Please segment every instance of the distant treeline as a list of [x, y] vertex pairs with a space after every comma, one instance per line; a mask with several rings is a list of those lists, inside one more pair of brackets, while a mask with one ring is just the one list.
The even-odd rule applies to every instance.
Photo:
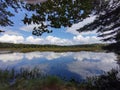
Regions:
[[79, 51], [83, 50], [88, 51], [97, 51], [102, 50], [102, 47], [106, 45], [104, 44], [91, 44], [77, 45], [66, 45], [68, 46], [64, 45], [65, 46], [61, 45], [45, 45], [31, 44], [20, 44], [6, 43], [0, 43], [0, 50], [5, 49], [9, 49], [7, 50], [11, 49], [9, 50], [13, 49], [11, 50], [16, 50], [24, 52], [33, 51]]
[[55, 45], [47, 44], [43, 45], [33, 44], [20, 44], [6, 43], [0, 43], [0, 48], [39, 48], [44, 47], [42, 48], [49, 47], [54, 47], [52, 48], [57, 47], [55, 48], [62, 47], [66, 47], [64, 48], [68, 47], [75, 48], [79, 47], [83, 48], [87, 47], [85, 48], [92, 47], [98, 47], [105, 46], [105, 44], [90, 44], [76, 45]]

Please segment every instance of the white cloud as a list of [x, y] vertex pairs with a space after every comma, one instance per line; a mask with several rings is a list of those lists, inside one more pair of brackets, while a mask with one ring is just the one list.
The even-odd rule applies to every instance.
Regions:
[[72, 43], [73, 42], [68, 39], [64, 39], [52, 36], [47, 36], [46, 39], [50, 45], [51, 44], [62, 45], [69, 45], [70, 44], [71, 46]]
[[[30, 32], [35, 28], [33, 27], [37, 27], [41, 26], [41, 24], [37, 25], [39, 24], [33, 24], [33, 23], [29, 25], [25, 25], [19, 28], [19, 29], [25, 31]], [[43, 22], [43, 23], [45, 26], [47, 22]]]
[[42, 38], [35, 38], [32, 36], [28, 36], [26, 39], [25, 43], [32, 44], [43, 44], [41, 43], [45, 40]]
[[11, 35], [5, 34], [1, 36], [0, 37], [0, 42], [4, 42], [17, 43], [23, 43], [24, 41], [24, 37], [23, 36]]
[[86, 44], [97, 43], [101, 43], [100, 39], [98, 37], [94, 36], [87, 36], [85, 37], [81, 35], [78, 35], [73, 37], [73, 41], [75, 41], [75, 43], [82, 44]]
[[82, 44], [87, 44], [96, 43], [100, 43], [102, 42], [98, 40], [101, 40], [95, 36], [86, 36], [78, 35], [73, 37], [73, 39], [66, 39], [53, 36], [48, 36], [44, 38], [40, 37], [35, 37], [31, 36], [25, 37], [18, 35], [11, 35], [5, 34], [1, 36], [0, 37], [0, 42], [16, 43], [20, 43], [33, 44], [47, 44], [62, 45], [67, 45]]
[[23, 35], [19, 32], [11, 29], [13, 29], [14, 28], [10, 28], [0, 27], [0, 30], [6, 31], [3, 33], [2, 34], [15, 35]]
[[5, 34], [12, 35], [17, 35], [17, 36], [22, 34], [16, 31], [10, 30], [6, 31], [5, 29]]
[[24, 42], [26, 43], [33, 44], [49, 44], [62, 45], [71, 45], [72, 43], [73, 42], [67, 39], [64, 39], [52, 36], [48, 36], [45, 38], [43, 38], [30, 36], [26, 38]]
[[68, 27], [66, 32], [76, 35], [82, 34], [82, 35], [86, 33], [86, 34], [90, 34], [90, 33], [92, 34], [93, 33], [93, 34], [97, 34], [93, 31], [93, 32], [84, 32], [80, 33], [77, 31], [76, 30], [80, 28], [89, 23], [93, 22], [95, 20], [96, 16], [91, 16], [87, 18], [83, 20], [83, 21], [76, 24], [73, 24], [69, 29]]
[[27, 32], [31, 32], [32, 31], [34, 27], [38, 27], [40, 25], [34, 24], [29, 24], [31, 25], [26, 25], [21, 27], [20, 30], [27, 31]]

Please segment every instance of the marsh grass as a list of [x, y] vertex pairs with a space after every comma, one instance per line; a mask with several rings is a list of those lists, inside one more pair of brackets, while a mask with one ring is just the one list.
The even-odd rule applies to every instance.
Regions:
[[105, 74], [100, 76], [90, 77], [84, 82], [77, 82], [73, 79], [67, 81], [56, 76], [43, 76], [37, 68], [36, 68], [32, 70], [27, 70], [22, 68], [19, 72], [15, 71], [14, 69], [8, 70], [9, 69], [4, 70], [0, 70], [0, 90], [120, 90], [120, 78], [117, 77], [118, 73], [118, 71], [116, 70], [112, 70], [109, 72]]
[[93, 77], [91, 81], [92, 83], [91, 82], [92, 86], [94, 86], [100, 90], [120, 90], [120, 76], [118, 76], [119, 70], [112, 69], [110, 72], [108, 72], [105, 74], [98, 77]]

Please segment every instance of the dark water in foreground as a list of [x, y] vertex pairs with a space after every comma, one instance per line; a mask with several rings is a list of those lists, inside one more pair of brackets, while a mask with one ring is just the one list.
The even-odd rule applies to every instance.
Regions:
[[0, 54], [0, 68], [3, 69], [9, 68], [13, 68], [17, 70], [18, 70], [21, 68], [25, 68], [29, 70], [33, 69], [34, 68], [39, 68], [41, 72], [41, 73], [49, 75], [56, 75], [64, 78], [69, 79], [73, 78], [79, 81], [91, 76], [100, 75], [104, 73], [105, 72], [109, 71], [114, 68], [118, 67], [117, 60], [116, 62], [116, 57], [114, 53], [94, 52], [87, 52], [81, 51], [83, 52], [67, 52], [63, 53], [49, 52], [38, 52], [20, 53], [14, 53], [4, 54]]

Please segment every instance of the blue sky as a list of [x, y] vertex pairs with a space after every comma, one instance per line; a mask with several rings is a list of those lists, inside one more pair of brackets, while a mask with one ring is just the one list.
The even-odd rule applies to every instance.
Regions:
[[[5, 33], [0, 34], [0, 42], [6, 42], [15, 43], [19, 43], [36, 44], [49, 44], [64, 45], [68, 45], [83, 44], [100, 43], [101, 43], [100, 39], [97, 36], [96, 32], [95, 31], [89, 32], [85, 32], [79, 33], [75, 30], [83, 26], [88, 23], [92, 22], [95, 18], [95, 16], [92, 16], [84, 20], [83, 21], [76, 24], [74, 24], [70, 27], [69, 28], [65, 28], [63, 27], [59, 29], [54, 29], [53, 27], [53, 32], [49, 34], [45, 33], [41, 36], [36, 36], [32, 35], [32, 30], [34, 27], [35, 26], [39, 26], [37, 25], [33, 25], [35, 24], [29, 25], [24, 25], [22, 21], [21, 21], [24, 17], [24, 12], [27, 12], [23, 10], [24, 11], [19, 11], [19, 13], [15, 14], [15, 17], [12, 17], [11, 20], [14, 21], [14, 26], [4, 27], [0, 27], [1, 30], [5, 30]], [[28, 11], [27, 13], [29, 13]]]

